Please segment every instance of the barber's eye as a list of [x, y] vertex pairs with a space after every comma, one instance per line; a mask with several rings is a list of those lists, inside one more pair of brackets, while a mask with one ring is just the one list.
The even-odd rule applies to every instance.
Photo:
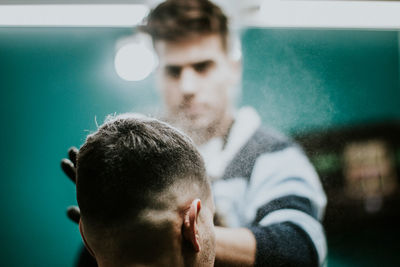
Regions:
[[197, 63], [193, 65], [194, 70], [199, 73], [205, 73], [213, 66], [213, 62], [211, 61], [207, 61], [203, 62]]
[[166, 68], [166, 72], [168, 76], [175, 78], [178, 78], [179, 77], [181, 73], [181, 69], [183, 68], [175, 66], [174, 66], [170, 66]]

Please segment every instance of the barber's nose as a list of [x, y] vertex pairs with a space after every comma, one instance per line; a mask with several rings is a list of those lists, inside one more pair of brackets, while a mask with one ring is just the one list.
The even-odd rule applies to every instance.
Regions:
[[197, 80], [197, 76], [195, 72], [192, 68], [187, 67], [187, 68], [182, 69], [180, 80], [180, 88], [182, 93], [187, 95], [194, 94], [196, 93], [198, 84]]

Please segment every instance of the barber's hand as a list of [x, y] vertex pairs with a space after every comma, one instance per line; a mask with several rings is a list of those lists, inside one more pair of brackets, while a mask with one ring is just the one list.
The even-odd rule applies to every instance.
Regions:
[[[78, 152], [78, 149], [75, 147], [71, 147], [68, 151], [68, 155], [69, 159], [64, 158], [61, 162], [61, 167], [63, 171], [71, 181], [75, 184], [76, 184], [76, 160]], [[67, 208], [67, 214], [68, 218], [74, 222], [79, 223], [80, 217], [80, 212], [79, 207], [75, 206], [71, 206]]]
[[80, 216], [80, 211], [79, 207], [74, 205], [67, 208], [67, 215], [69, 219], [78, 224], [79, 224]]
[[75, 169], [77, 155], [79, 150], [75, 147], [71, 147], [68, 151], [68, 155], [69, 159], [64, 158], [61, 162], [61, 167], [64, 173], [72, 180], [75, 185], [76, 181], [76, 167]]

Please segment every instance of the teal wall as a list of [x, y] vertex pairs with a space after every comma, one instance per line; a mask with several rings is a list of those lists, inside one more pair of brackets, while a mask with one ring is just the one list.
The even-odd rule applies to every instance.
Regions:
[[[62, 173], [58, 163], [71, 145], [80, 146], [88, 132], [96, 128], [95, 117], [100, 124], [107, 113], [132, 111], [147, 112], [159, 106], [152, 76], [141, 82], [124, 82], [114, 72], [113, 59], [116, 39], [131, 34], [129, 29], [74, 28], [0, 28], [0, 112], [3, 124], [0, 133], [0, 146], [2, 150], [0, 161], [0, 196], [2, 204], [0, 208], [0, 255], [5, 266], [71, 266], [80, 244], [80, 238], [77, 227], [65, 217], [65, 208], [69, 205], [76, 203], [73, 185]], [[264, 121], [288, 133], [302, 132], [317, 128], [400, 118], [399, 57], [399, 40], [397, 32], [388, 31], [290, 30], [251, 29], [243, 32], [244, 73], [242, 104], [255, 106], [260, 112]]]
[[243, 101], [251, 103], [259, 109], [265, 121], [287, 132], [294, 133], [324, 127], [331, 127], [342, 125], [400, 118], [399, 54], [398, 32], [390, 31], [318, 30], [253, 29], [245, 32], [243, 36], [245, 63]]
[[106, 114], [134, 110], [144, 111], [147, 106], [154, 105], [155, 91], [148, 85], [152, 83], [151, 79], [137, 83], [124, 82], [115, 73], [113, 64], [114, 46], [117, 38], [132, 33], [128, 30], [112, 29], [4, 29], [0, 30], [0, 112], [2, 119], [2, 127], [0, 133], [0, 146], [2, 150], [0, 164], [0, 195], [2, 204], [0, 208], [0, 257], [6, 264], [2, 266], [71, 266], [80, 242], [80, 238], [77, 227], [66, 218], [65, 211], [67, 206], [76, 203], [74, 186], [62, 173], [60, 167], [60, 159], [64, 157], [69, 146], [82, 144], [89, 131], [96, 129], [95, 116], [100, 124]]

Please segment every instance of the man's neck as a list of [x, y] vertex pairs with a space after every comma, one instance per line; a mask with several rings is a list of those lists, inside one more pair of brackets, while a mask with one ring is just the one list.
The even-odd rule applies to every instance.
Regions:
[[137, 263], [133, 262], [129, 263], [124, 263], [113, 260], [114, 261], [106, 261], [98, 260], [98, 263], [97, 261], [99, 267], [149, 267], [170, 266], [183, 267], [185, 266], [184, 261], [182, 257], [176, 257], [176, 255], [172, 255], [174, 256], [169, 258], [163, 259], [157, 259], [157, 261], [152, 263]]
[[187, 134], [192, 138], [196, 145], [201, 145], [207, 142], [213, 138], [223, 138], [224, 142], [224, 146], [226, 144], [229, 134], [229, 133], [234, 121], [233, 116], [230, 114], [228, 115], [221, 121], [218, 124], [209, 126], [209, 127], [204, 129], [188, 130]]

